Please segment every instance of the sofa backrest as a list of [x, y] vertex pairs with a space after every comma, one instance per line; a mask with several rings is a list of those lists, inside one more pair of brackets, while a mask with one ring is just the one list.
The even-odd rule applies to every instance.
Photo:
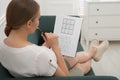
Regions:
[[[42, 31], [47, 32], [53, 32], [54, 28], [54, 27], [56, 16], [41, 16], [39, 23], [39, 27]], [[44, 42], [42, 37], [41, 36], [41, 32], [38, 30], [36, 30], [35, 33], [34, 33], [30, 35], [29, 35], [28, 39], [29, 41], [38, 45], [40, 45]]]
[[[39, 27], [42, 31], [47, 32], [53, 32], [56, 18], [56, 16], [41, 16], [39, 23]], [[29, 35], [28, 39], [29, 41], [38, 45], [41, 45], [44, 41], [42, 37], [41, 36], [41, 32], [38, 30], [36, 30], [35, 33], [34, 33], [30, 35]], [[79, 42], [77, 51], [83, 51], [83, 49], [80, 43]], [[79, 16], [75, 16], [73, 17], [77, 17]]]

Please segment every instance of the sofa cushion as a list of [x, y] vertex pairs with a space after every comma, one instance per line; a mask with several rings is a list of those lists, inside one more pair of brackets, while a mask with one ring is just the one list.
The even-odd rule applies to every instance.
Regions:
[[[42, 31], [47, 32], [53, 32], [54, 28], [55, 22], [56, 17], [54, 16], [41, 16], [39, 24], [39, 27]], [[40, 45], [44, 42], [41, 36], [39, 42]]]
[[28, 41], [29, 41], [35, 44], [39, 44], [40, 40], [39, 42], [40, 38], [40, 31], [38, 30], [37, 29], [34, 33], [29, 35], [28, 37]]
[[0, 80], [2, 80], [4, 78], [8, 78], [12, 77], [9, 73], [1, 64], [0, 62]]

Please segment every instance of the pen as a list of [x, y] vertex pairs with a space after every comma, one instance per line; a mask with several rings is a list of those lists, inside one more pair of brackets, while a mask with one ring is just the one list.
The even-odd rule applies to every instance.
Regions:
[[42, 31], [38, 26], [37, 28], [41, 33], [41, 35], [45, 36], [46, 39], [45, 33], [46, 32]]

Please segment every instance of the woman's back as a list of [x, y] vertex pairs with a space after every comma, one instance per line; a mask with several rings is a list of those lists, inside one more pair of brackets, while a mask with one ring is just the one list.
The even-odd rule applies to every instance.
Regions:
[[[8, 46], [3, 42], [1, 43], [0, 44], [0, 59], [1, 63], [4, 67], [8, 69], [8, 70], [13, 76], [18, 77], [22, 77], [27, 76], [25, 77], [39, 76], [43, 76], [41, 75], [48, 76], [52, 76], [56, 70], [57, 66], [57, 64], [56, 57], [52, 50], [48, 49], [47, 47], [41, 46], [42, 47], [32, 44], [34, 45], [29, 45], [22, 48], [13, 48]], [[52, 65], [49, 63], [52, 59]]]

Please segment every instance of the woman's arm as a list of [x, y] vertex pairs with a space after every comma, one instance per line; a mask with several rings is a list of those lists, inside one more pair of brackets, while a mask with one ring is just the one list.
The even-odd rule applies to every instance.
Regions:
[[58, 36], [52, 33], [45, 33], [45, 35], [46, 37], [43, 36], [43, 38], [48, 46], [52, 48], [57, 58], [57, 61], [58, 67], [54, 75], [57, 76], [68, 76], [69, 74], [69, 72], [65, 63], [64, 60], [63, 55], [62, 57], [61, 53], [58, 41]]
[[62, 57], [61, 52], [59, 46], [55, 46], [57, 47], [52, 48], [56, 55], [57, 59], [58, 67], [54, 75], [57, 76], [68, 76], [69, 74], [69, 72], [64, 60], [63, 55]]

